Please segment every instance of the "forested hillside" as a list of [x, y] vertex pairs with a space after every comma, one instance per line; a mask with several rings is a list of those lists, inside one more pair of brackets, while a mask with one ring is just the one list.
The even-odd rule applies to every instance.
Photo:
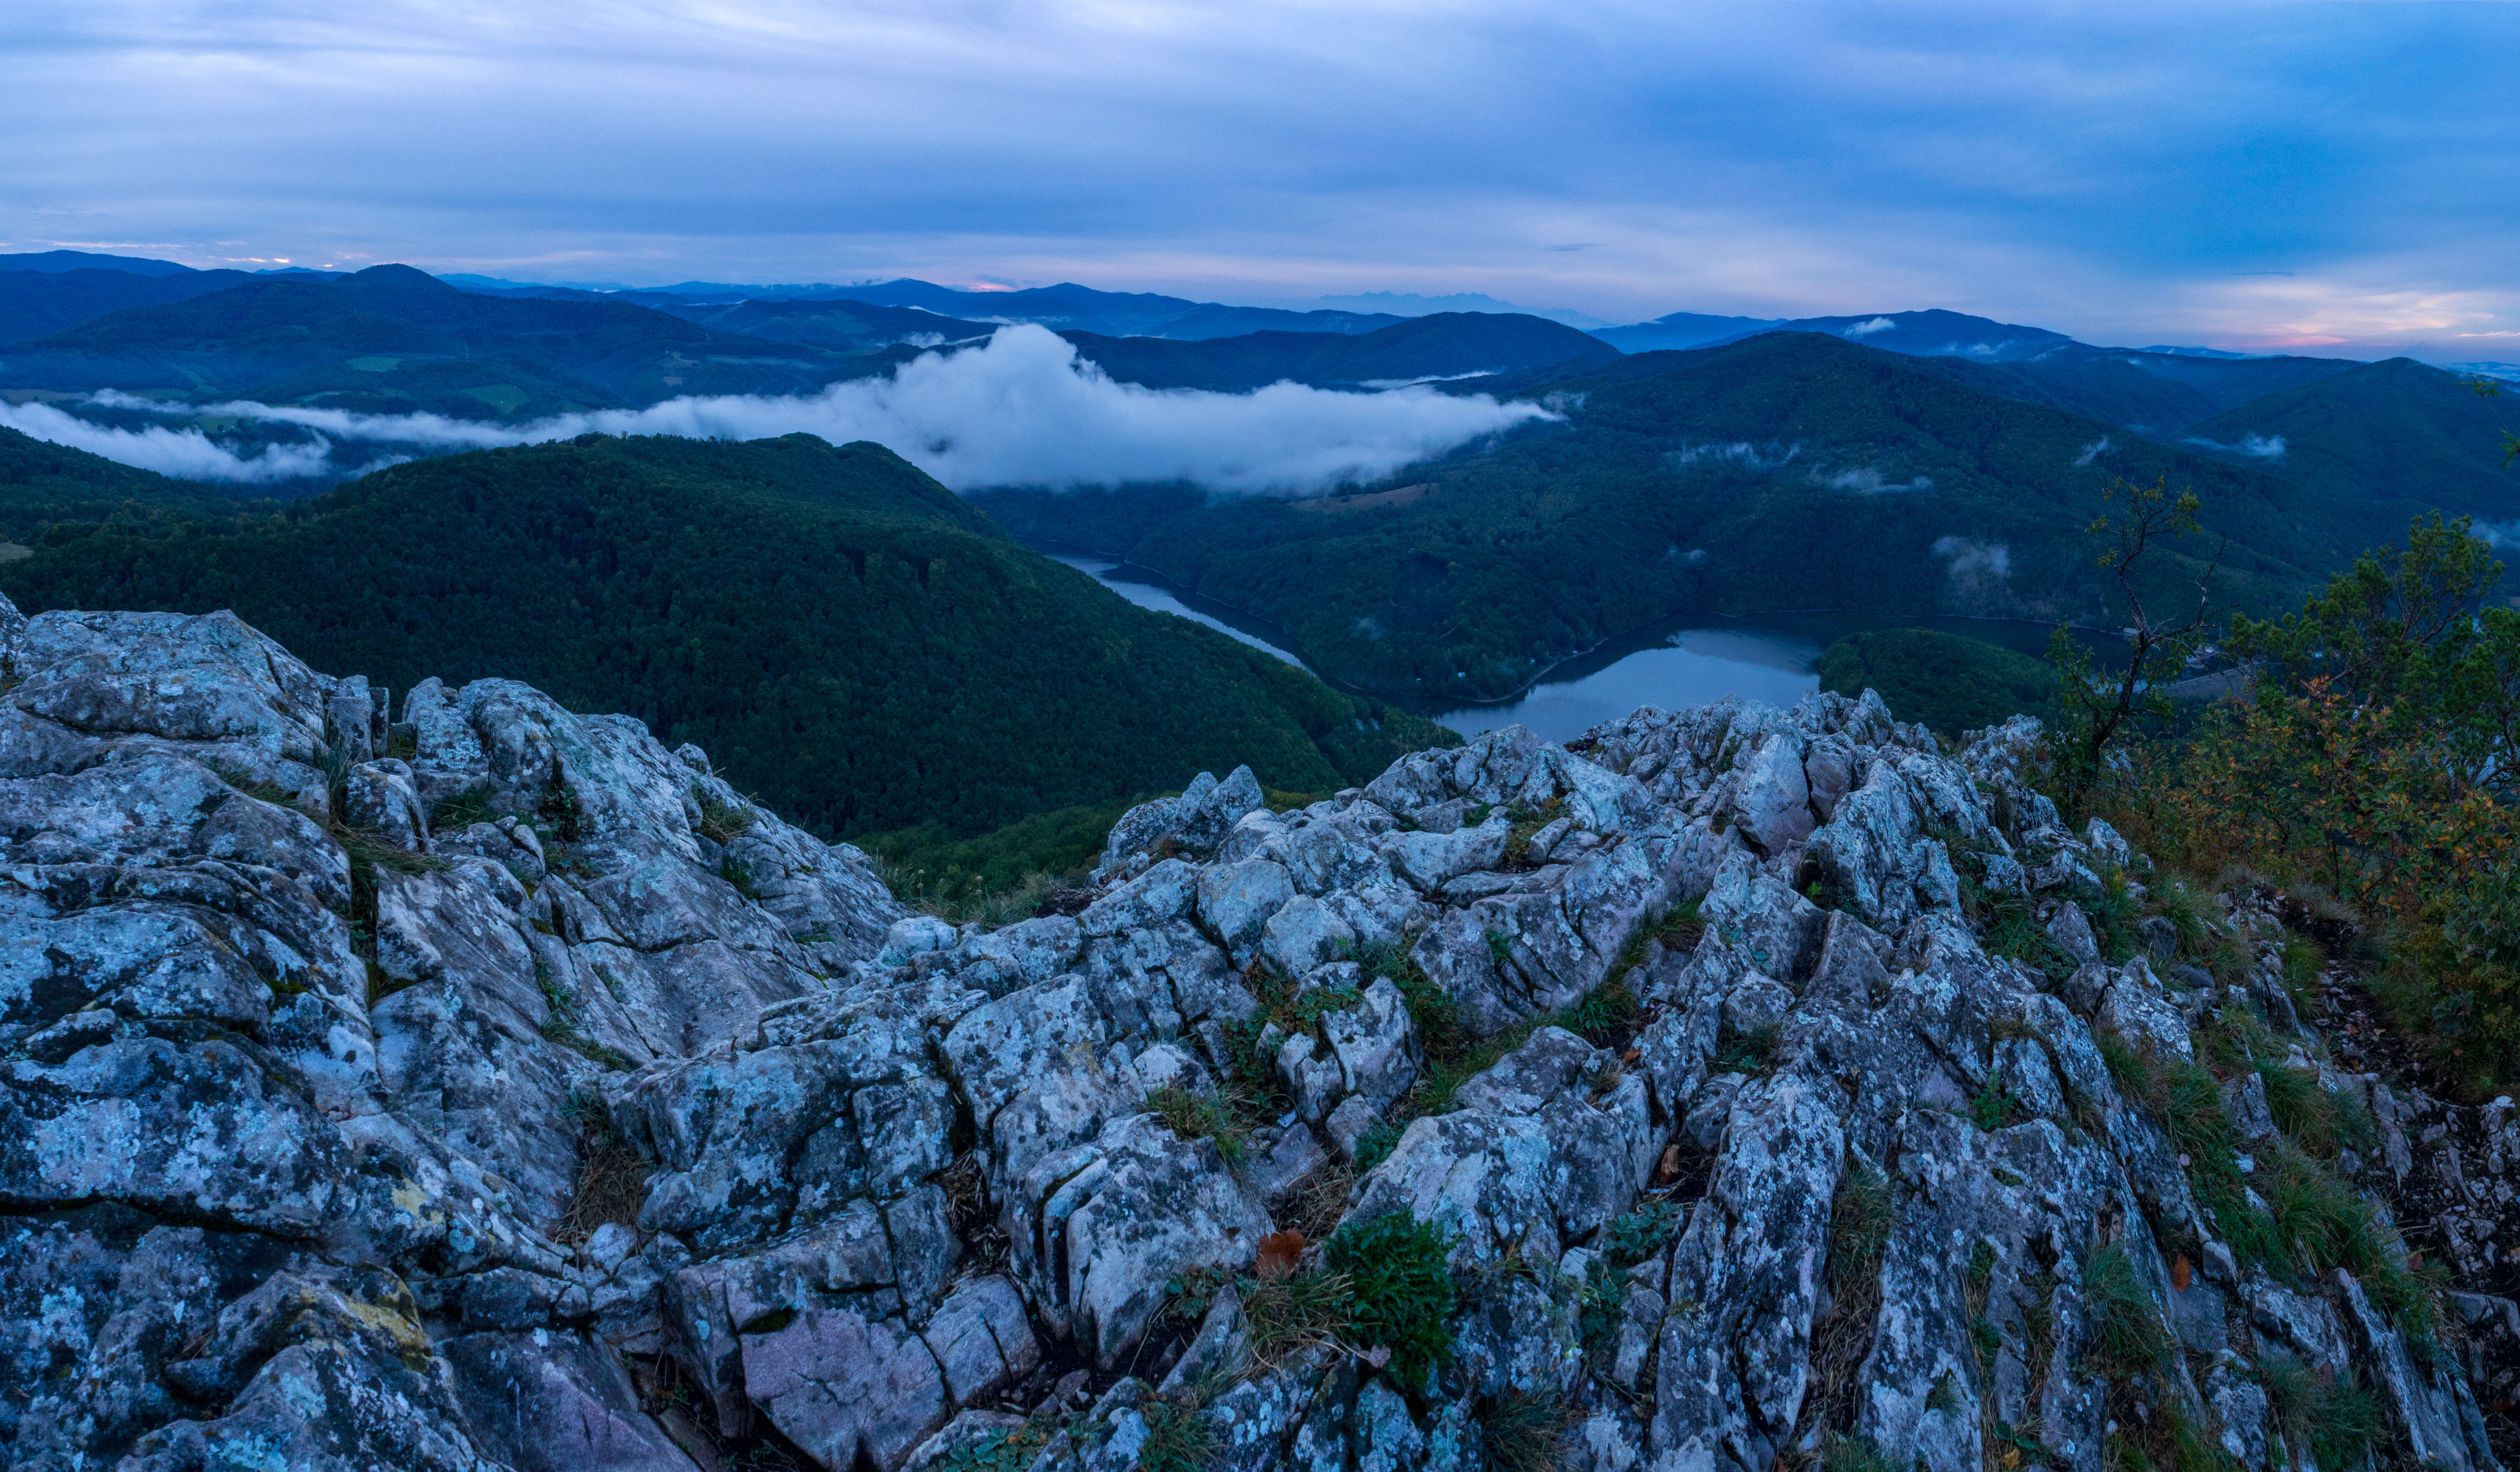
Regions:
[[777, 344], [715, 331], [626, 302], [500, 298], [462, 291], [409, 267], [386, 265], [333, 280], [262, 279], [179, 301], [130, 307], [0, 352], [0, 384], [50, 388], [165, 388], [370, 410], [427, 409], [471, 417], [530, 416], [571, 409], [652, 402], [680, 392], [809, 392], [857, 370], [847, 356], [805, 343]]
[[1388, 386], [1419, 379], [1470, 377], [1547, 367], [1568, 375], [1618, 357], [1617, 349], [1572, 328], [1538, 317], [1508, 314], [1440, 313], [1358, 334], [1263, 331], [1231, 337], [1180, 340], [1149, 336], [1117, 337], [1073, 331], [1061, 334], [1113, 378], [1153, 387], [1186, 387], [1230, 392], [1246, 391], [1284, 379], [1325, 387]]
[[224, 490], [127, 467], [98, 456], [35, 439], [12, 428], [0, 427], [0, 536], [22, 544], [33, 539], [51, 522], [151, 521], [171, 518], [223, 518], [237, 514], [254, 503]]
[[364, 673], [402, 691], [424, 677], [522, 679], [586, 711], [632, 713], [671, 742], [698, 741], [734, 781], [828, 833], [857, 835], [931, 824], [934, 834], [978, 834], [1030, 815], [1177, 787], [1197, 772], [1249, 763], [1270, 787], [1317, 792], [1366, 780], [1402, 751], [1455, 739], [1421, 721], [1336, 693], [1300, 670], [1188, 621], [1135, 607], [1084, 575], [1035, 555], [886, 449], [795, 436], [750, 443], [606, 438], [435, 459], [387, 469], [312, 500], [237, 518], [52, 525], [30, 557], [0, 564], [0, 586], [23, 607], [231, 608], [329, 672]]
[[[1136, 487], [1093, 496], [991, 491], [974, 500], [1016, 532], [1116, 552], [1199, 593], [1281, 623], [1319, 666], [1359, 689], [1435, 695], [1505, 695], [1555, 661], [1623, 630], [1682, 614], [1824, 607], [2088, 620], [2110, 612], [2081, 537], [2108, 476], [2193, 486], [2206, 500], [2208, 529], [2230, 537], [2217, 583], [2222, 599], [2256, 610], [2285, 605], [2386, 527], [2257, 468], [2146, 441], [2088, 419], [2000, 395], [1966, 380], [1983, 370], [1895, 355], [1818, 334], [1774, 334], [1704, 351], [1643, 353], [1526, 390], [1567, 417], [1485, 453], [1418, 466], [1352, 496], [1298, 503], [1248, 500], [1200, 504], [1177, 487]], [[2156, 581], [2166, 589], [2203, 564], [2163, 557]]]

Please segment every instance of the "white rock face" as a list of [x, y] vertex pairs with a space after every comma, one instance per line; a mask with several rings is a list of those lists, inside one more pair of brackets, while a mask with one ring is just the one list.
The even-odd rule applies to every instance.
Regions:
[[[770, 1449], [838, 1471], [967, 1466], [1118, 1472], [1196, 1426], [1222, 1467], [1425, 1472], [1480, 1466], [1503, 1415], [1563, 1425], [1558, 1464], [1591, 1472], [1761, 1472], [1849, 1444], [1901, 1468], [2104, 1467], [2112, 1432], [2175, 1408], [2250, 1472], [2303, 1463], [2265, 1387], [2276, 1359], [2361, 1378], [2383, 1405], [2385, 1455], [2473, 1472], [2497, 1466], [2478, 1394], [2512, 1392], [2520, 1309], [2485, 1290], [2520, 1233], [2503, 1168], [2520, 1154], [2512, 1109], [2453, 1107], [2323, 1063], [2283, 984], [2272, 914], [2241, 894], [2220, 924], [2254, 964], [2234, 988], [2156, 953], [2108, 955], [2107, 879], [2145, 861], [2103, 824], [2070, 833], [2023, 777], [2038, 732], [2016, 721], [1951, 756], [1870, 697], [1635, 713], [1565, 749], [1514, 729], [1404, 759], [1365, 788], [1281, 814], [1246, 768], [1132, 812], [1113, 830], [1086, 904], [988, 932], [905, 911], [862, 861], [744, 803], [694, 746], [668, 752], [631, 720], [577, 716], [514, 682], [423, 683], [398, 710], [368, 680], [318, 675], [231, 616], [55, 613], [24, 621], [1, 602], [0, 967], [0, 1438], [24, 1467], [674, 1468]], [[2425, 1343], [2354, 1277], [2262, 1263], [2158, 1119], [2121, 1093], [2105, 1055], [2225, 1066], [2194, 1031], [2236, 1013], [2373, 1122], [2338, 1168], [2423, 1232], [2459, 1282]], [[1399, 1212], [1431, 1228], [1456, 1296], [1432, 1371], [1413, 1384], [1363, 1319], [1251, 1356], [1291, 1228], [1359, 1230]], [[2092, 1265], [2104, 1251], [2182, 1360], [2113, 1390], [2100, 1376]], [[2230, 1069], [2216, 1093], [2253, 1162], [2279, 1159], [2283, 1091]], [[1981, 905], [2026, 909], [2009, 934], [2039, 964], [1992, 953]], [[1462, 1049], [1503, 1036], [1487, 1068], [1462, 1079]]]

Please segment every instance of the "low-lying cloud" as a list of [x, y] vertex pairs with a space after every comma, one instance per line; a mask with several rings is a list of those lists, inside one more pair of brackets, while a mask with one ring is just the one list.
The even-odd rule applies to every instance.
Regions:
[[2245, 457], [2276, 461], [2283, 459], [2287, 449], [2285, 438], [2281, 435], [2265, 436], [2252, 433], [2244, 435], [2235, 443], [2227, 444], [2205, 437], [2191, 437], [2182, 441], [2182, 443]]
[[95, 424], [44, 403], [16, 405], [0, 402], [0, 425], [16, 429], [31, 437], [99, 455], [118, 463], [181, 478], [241, 483], [266, 483], [340, 473], [332, 467], [330, 442], [267, 444], [251, 455], [242, 455], [209, 439], [200, 429], [154, 426], [132, 429]]
[[1931, 491], [1935, 485], [1930, 477], [1918, 475], [1905, 481], [1889, 481], [1877, 468], [1866, 467], [1849, 469], [1825, 477], [1818, 468], [1810, 473], [1814, 483], [1858, 495], [1889, 495]]
[[450, 451], [551, 441], [589, 432], [744, 440], [806, 431], [836, 444], [868, 439], [885, 445], [957, 491], [1007, 483], [1061, 486], [1182, 478], [1235, 493], [1301, 494], [1350, 479], [1372, 479], [1409, 463], [1527, 422], [1559, 417], [1534, 405], [1409, 387], [1374, 393], [1340, 392], [1282, 382], [1243, 394], [1150, 388], [1114, 381], [1047, 328], [1013, 325], [975, 349], [922, 355], [886, 378], [842, 381], [812, 395], [682, 397], [643, 409], [584, 412], [513, 426], [425, 414], [383, 415], [243, 402], [174, 410], [294, 425], [317, 437], [310, 443], [266, 446], [248, 457], [222, 446], [196, 428], [111, 429], [41, 405], [0, 406], [0, 424], [134, 466], [191, 478], [263, 482], [322, 474], [336, 441]]

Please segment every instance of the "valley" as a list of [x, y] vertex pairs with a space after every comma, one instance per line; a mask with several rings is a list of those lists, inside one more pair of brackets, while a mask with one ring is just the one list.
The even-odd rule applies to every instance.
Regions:
[[[705, 631], [771, 594], [696, 600], [693, 579], [749, 589], [828, 586], [795, 533], [830, 504], [775, 490], [722, 537], [646, 551], [650, 594], [557, 593], [626, 550], [606, 525], [583, 559], [525, 551], [557, 510], [535, 499], [563, 463], [715, 508], [735, 477], [792, 486], [799, 455], [767, 439], [699, 469], [636, 440], [458, 455], [466, 428], [397, 444], [391, 424], [518, 425], [716, 394], [765, 409], [835, 382], [883, 382], [908, 363], [1026, 321], [1060, 333], [1080, 373], [1153, 392], [1135, 413], [1238, 401], [1282, 381], [1372, 403], [1389, 390], [1527, 404], [1544, 416], [1363, 479], [1327, 475], [1267, 495], [1225, 496], [1189, 480], [965, 486], [957, 535], [1020, 538], [1094, 575], [1123, 562], [1146, 579], [990, 617], [1051, 618], [1070, 641], [1128, 602], [1198, 622], [1277, 659], [1160, 640], [1070, 692], [1079, 710], [1201, 667], [1222, 710], [1302, 709], [1257, 764], [1273, 786], [1326, 791], [1356, 770], [1325, 713], [1353, 702], [1408, 725], [1372, 750], [1525, 723], [1559, 740], [1630, 706], [1808, 691], [1841, 639], [1931, 623], [1978, 644], [1933, 646], [1946, 664], [1993, 642], [2029, 653], [2061, 621], [2107, 662], [2112, 604], [2079, 532], [2107, 477], [2195, 487], [2206, 533], [2148, 568], [2156, 592], [2214, 564], [2218, 602], [2248, 613], [2280, 609], [2423, 509], [2520, 525], [2499, 437], [2520, 424], [2520, 399], [2479, 397], [2459, 377], [2421, 365], [2092, 347], [2050, 331], [1939, 311], [1778, 321], [1687, 314], [1590, 333], [1530, 315], [1287, 312], [1074, 288], [972, 293], [919, 284], [743, 288], [703, 282], [618, 293], [433, 277], [403, 267], [254, 277], [116, 256], [0, 257], [0, 322], [46, 329], [0, 350], [0, 398], [70, 414], [100, 434], [171, 436], [207, 454], [290, 454], [313, 473], [219, 489], [23, 440], [0, 445], [0, 531], [34, 553], [0, 578], [22, 601], [199, 609], [230, 602], [326, 657], [383, 670], [514, 665], [562, 692], [690, 725], [740, 773], [828, 833], [924, 833], [898, 853], [927, 854], [1046, 814], [1080, 812], [1177, 784], [1238, 738], [1188, 736], [1208, 714], [1147, 730], [1134, 757], [1026, 754], [1021, 772], [977, 776], [1020, 746], [1052, 683], [978, 673], [1023, 640], [983, 621], [954, 635], [950, 687], [835, 768], [771, 729], [816, 732], [859, 693], [796, 702], [800, 681], [864, 691], [804, 630], [733, 647]], [[469, 512], [426, 513], [409, 575], [441, 586], [440, 549], [475, 537], [504, 546], [425, 635], [340, 614], [371, 596], [342, 580], [357, 546], [462, 485]], [[699, 691], [729, 653], [794, 714], [730, 716]], [[475, 608], [494, 571], [544, 591], [508, 632]], [[949, 757], [916, 735], [942, 721], [960, 728]], [[510, 507], [487, 489], [522, 473], [536, 488]], [[415, 455], [421, 464], [323, 488], [363, 468]], [[1034, 557], [1001, 540], [979, 562]]]

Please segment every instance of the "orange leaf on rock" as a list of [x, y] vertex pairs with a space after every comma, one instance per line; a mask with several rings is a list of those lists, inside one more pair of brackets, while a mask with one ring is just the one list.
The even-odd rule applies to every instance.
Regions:
[[1281, 1278], [1293, 1271], [1308, 1244], [1305, 1236], [1299, 1229], [1289, 1228], [1263, 1236], [1258, 1243], [1257, 1271], [1262, 1278]]
[[2174, 1289], [2184, 1292], [2191, 1282], [2191, 1268], [2190, 1261], [2183, 1253], [2177, 1257], [2172, 1270], [2172, 1278]]

